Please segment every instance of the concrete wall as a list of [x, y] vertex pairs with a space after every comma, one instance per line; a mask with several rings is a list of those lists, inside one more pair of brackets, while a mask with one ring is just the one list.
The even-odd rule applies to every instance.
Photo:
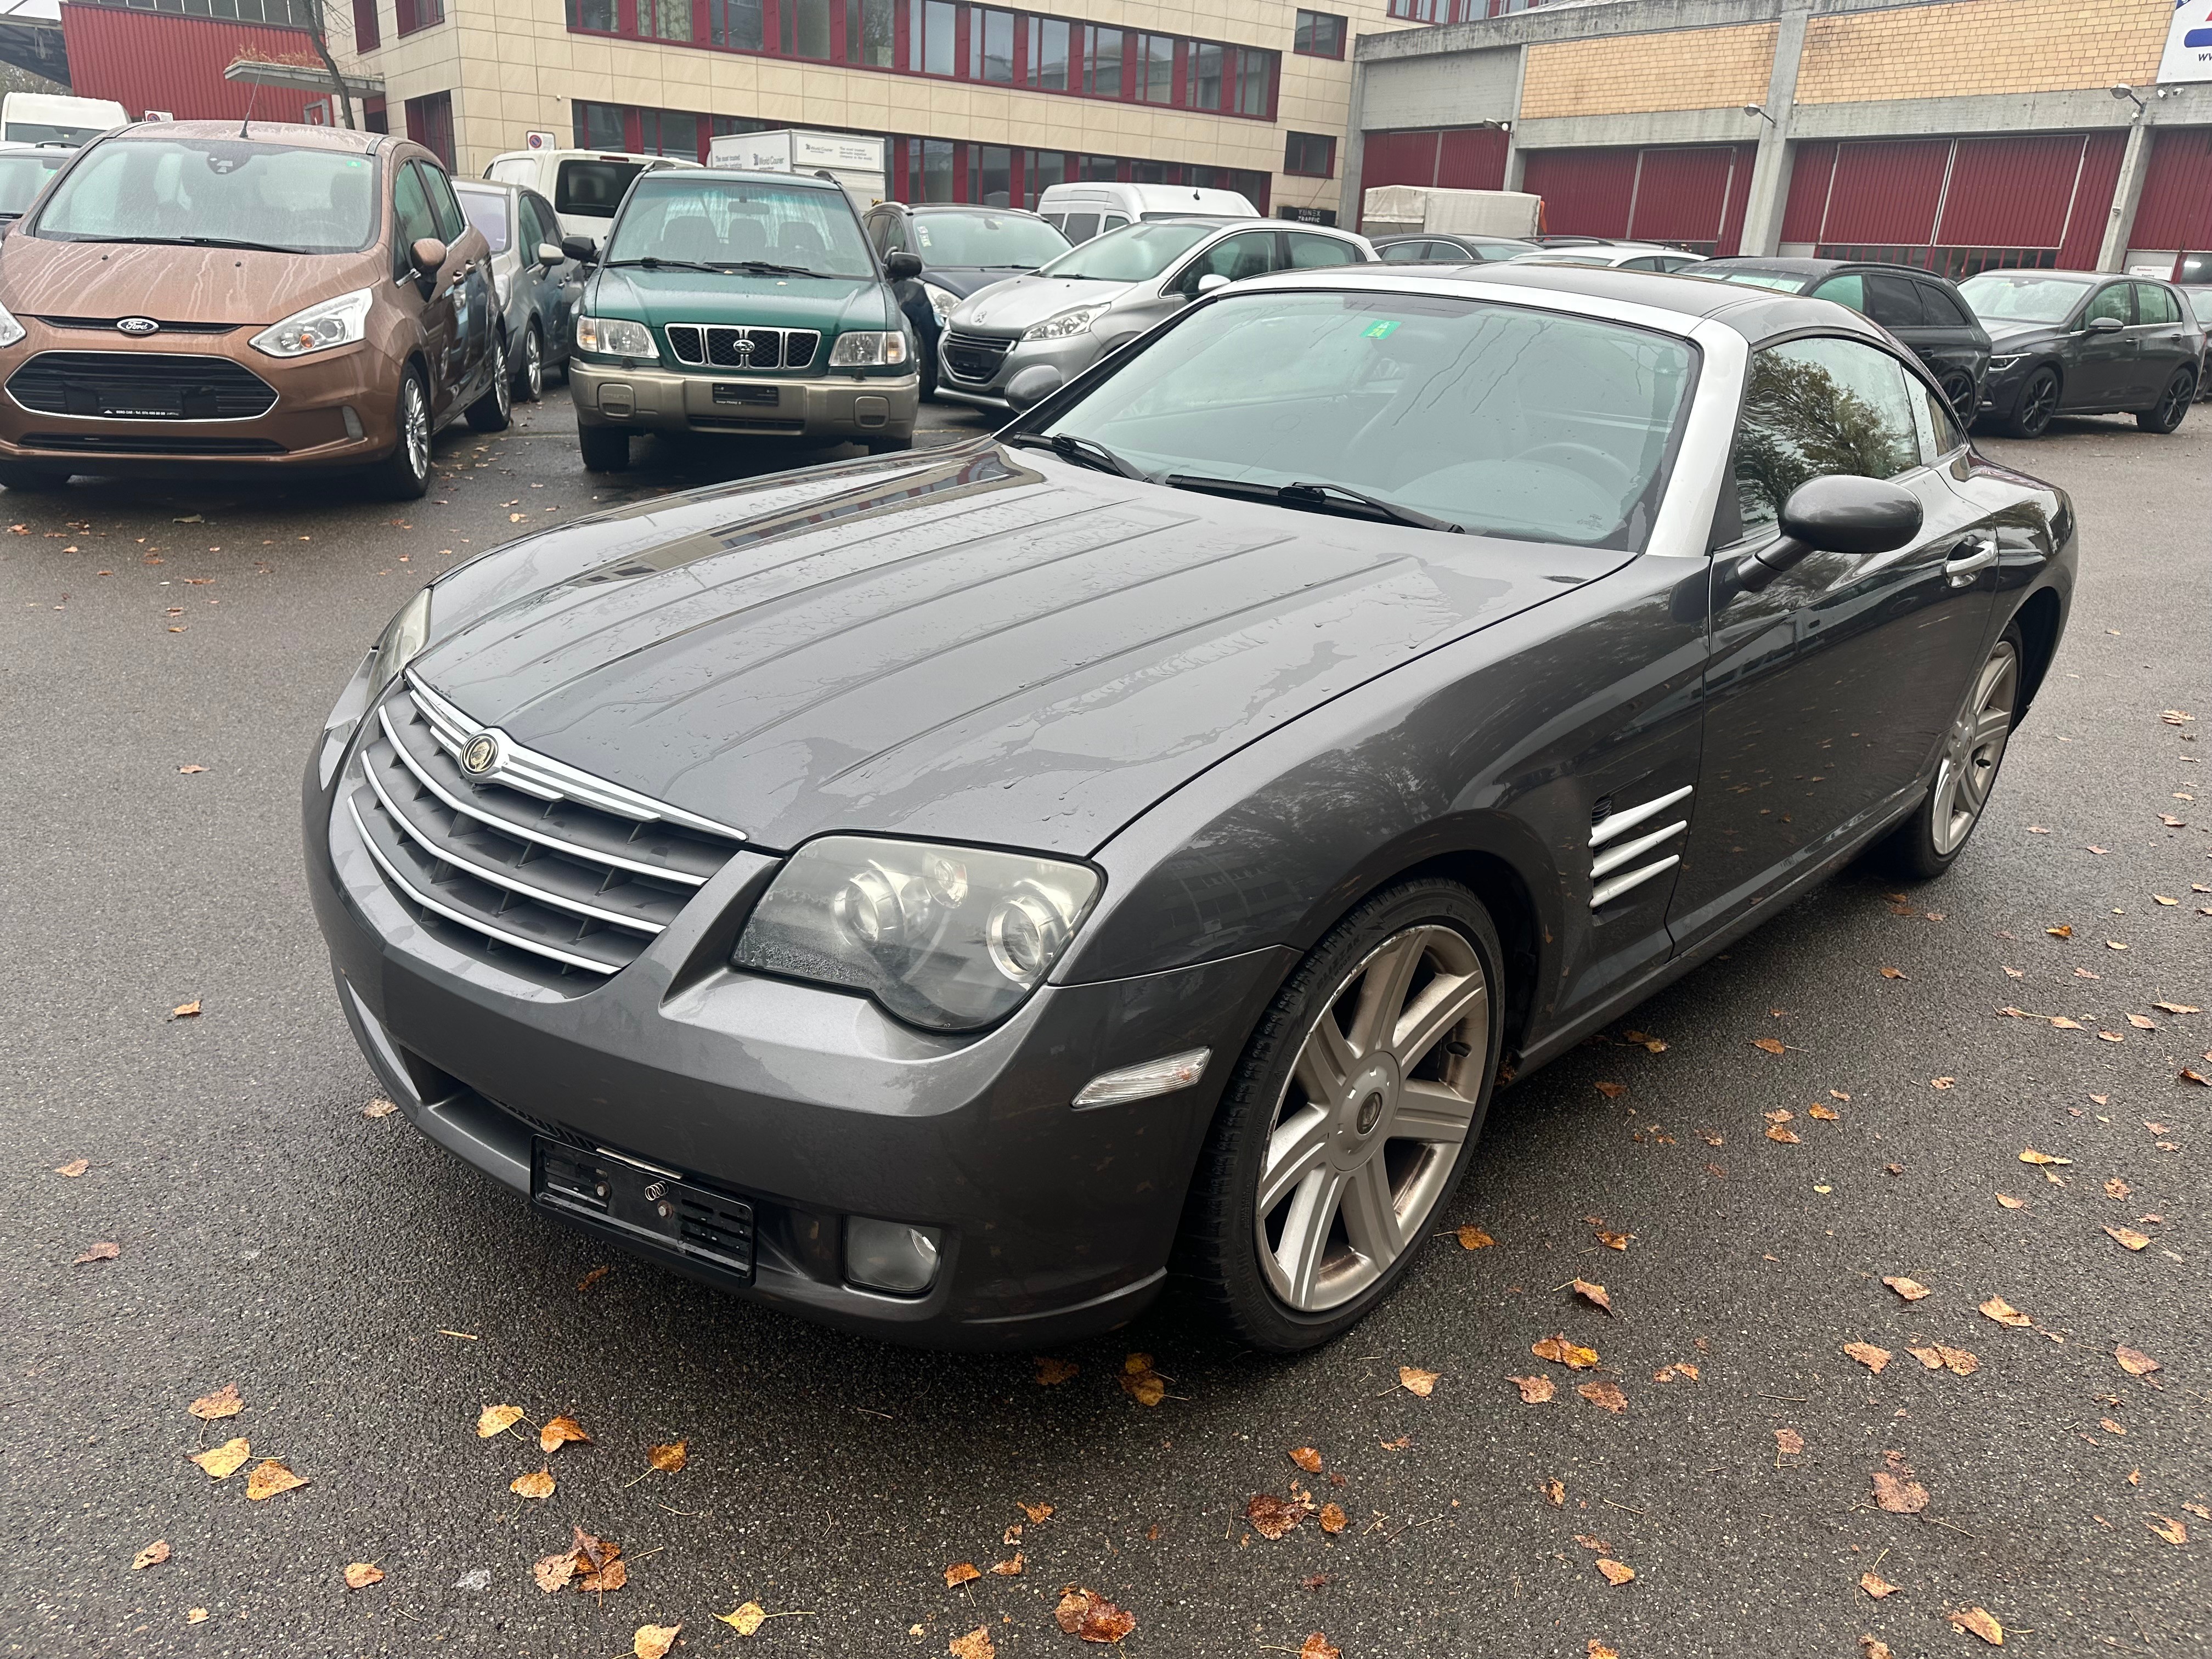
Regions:
[[1387, 59], [1370, 65], [1364, 78], [1364, 106], [1372, 114], [1365, 125], [1377, 131], [1384, 125], [1408, 128], [1470, 125], [1480, 120], [1510, 120], [1515, 114], [1521, 55], [1516, 48], [1503, 47], [1437, 56]]

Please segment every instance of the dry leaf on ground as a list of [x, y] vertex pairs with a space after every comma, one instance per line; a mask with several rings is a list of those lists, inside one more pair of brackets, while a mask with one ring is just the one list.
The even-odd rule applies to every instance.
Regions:
[[1618, 1650], [1597, 1638], [1588, 1638], [1586, 1648], [1586, 1659], [1622, 1659]]
[[1247, 1516], [1254, 1529], [1270, 1540], [1279, 1540], [1311, 1511], [1311, 1505], [1306, 1501], [1286, 1499], [1270, 1493], [1255, 1494], [1248, 1501]]
[[1861, 1659], [1894, 1659], [1893, 1652], [1888, 1644], [1869, 1633], [1865, 1633], [1859, 1639], [1862, 1650]]
[[1596, 1350], [1570, 1343], [1561, 1334], [1539, 1340], [1532, 1346], [1531, 1352], [1535, 1357], [1564, 1364], [1575, 1370], [1591, 1369], [1601, 1362]]
[[1916, 1302], [1932, 1294], [1927, 1287], [1909, 1278], [1896, 1276], [1884, 1276], [1882, 1283], [1907, 1302]]
[[1017, 1506], [1024, 1511], [1030, 1523], [1040, 1523], [1050, 1517], [1054, 1512], [1054, 1506], [1049, 1504], [1032, 1504], [1017, 1499]]
[[2153, 1515], [2146, 1518], [2146, 1524], [2161, 1539], [2173, 1546], [2185, 1546], [2189, 1541], [2190, 1536], [2186, 1524], [2175, 1518], [2160, 1515]]
[[2003, 1645], [2004, 1630], [1999, 1621], [1984, 1608], [1976, 1606], [1948, 1613], [1948, 1622], [1961, 1631], [1971, 1632], [1992, 1645]]
[[1339, 1505], [1333, 1502], [1323, 1505], [1317, 1518], [1319, 1526], [1325, 1534], [1334, 1536], [1343, 1532], [1347, 1525], [1349, 1518], [1346, 1511]]
[[1619, 1251], [1626, 1251], [1630, 1243], [1636, 1236], [1632, 1233], [1607, 1231], [1601, 1228], [1597, 1231], [1597, 1237], [1605, 1247]]
[[1996, 1200], [2001, 1206], [2008, 1209], [2018, 1209], [2026, 1207], [2026, 1201], [2019, 1198], [1999, 1191], [1995, 1194]]
[[115, 1260], [120, 1256], [119, 1246], [112, 1241], [95, 1242], [83, 1253], [74, 1258], [72, 1266], [92, 1262]]
[[1480, 1227], [1471, 1224], [1459, 1226], [1455, 1231], [1456, 1238], [1462, 1249], [1470, 1251], [1493, 1245], [1496, 1240]]
[[1663, 1367], [1653, 1373], [1653, 1381], [1659, 1382], [1668, 1382], [1679, 1376], [1685, 1376], [1692, 1381], [1699, 1380], [1701, 1374], [1699, 1367], [1692, 1363], [1678, 1361]]
[[1617, 1587], [1632, 1581], [1637, 1576], [1634, 1569], [1621, 1562], [1609, 1558], [1600, 1558], [1595, 1564], [1597, 1569], [1610, 1584]]
[[2115, 1349], [2116, 1361], [2128, 1375], [2140, 1376], [2161, 1369], [2160, 1363], [2141, 1351], [2122, 1344]]
[[510, 1491], [523, 1498], [536, 1500], [550, 1498], [556, 1489], [556, 1482], [548, 1468], [520, 1475], [510, 1484]]
[[980, 1578], [983, 1574], [970, 1562], [963, 1561], [947, 1566], [942, 1574], [947, 1588], [953, 1588]]
[[1523, 1403], [1534, 1404], [1548, 1402], [1555, 1397], [1555, 1387], [1550, 1377], [1540, 1376], [1512, 1376], [1507, 1379], [1518, 1388]]
[[1025, 1556], [1018, 1551], [1011, 1559], [995, 1562], [989, 1570], [992, 1575], [1005, 1577], [1022, 1576], [1025, 1568]]
[[1782, 1144], [1801, 1144], [1800, 1137], [1790, 1131], [1778, 1125], [1771, 1125], [1764, 1132], [1769, 1139]]
[[1913, 1479], [1913, 1471], [1899, 1453], [1892, 1451], [1885, 1455], [1889, 1468], [1873, 1472], [1871, 1479], [1877, 1506], [1888, 1513], [1917, 1514], [1926, 1509], [1930, 1496], [1926, 1487]]
[[1955, 1086], [1956, 1079], [1949, 1076], [1942, 1076], [1930, 1079], [1930, 1086], [1940, 1091], [1948, 1090]]
[[235, 1384], [232, 1383], [192, 1401], [187, 1407], [188, 1413], [206, 1422], [234, 1417], [243, 1410], [243, 1402]]
[[198, 999], [173, 1007], [170, 1018], [173, 1019], [198, 1017], [203, 1012], [202, 1004]]
[[688, 1441], [681, 1440], [674, 1443], [651, 1446], [648, 1452], [648, 1463], [656, 1471], [672, 1474], [681, 1472], [688, 1462]]
[[212, 1479], [220, 1480], [227, 1478], [242, 1466], [251, 1455], [250, 1443], [246, 1438], [232, 1438], [219, 1446], [190, 1455], [189, 1460], [202, 1468]]
[[1579, 1386], [1577, 1391], [1582, 1397], [1611, 1413], [1619, 1414], [1626, 1411], [1628, 1402], [1621, 1389], [1617, 1385], [1608, 1382], [1594, 1381]]
[[[757, 1602], [749, 1601], [731, 1612], [714, 1615], [717, 1620], [728, 1625], [742, 1637], [751, 1637], [757, 1632], [768, 1616]], [[990, 1659], [990, 1649], [987, 1639], [983, 1648], [979, 1650], [982, 1659]]]
[[2062, 1157], [2048, 1154], [2030, 1147], [2023, 1150], [2019, 1156], [2019, 1161], [2024, 1164], [2040, 1166], [2053, 1165], [2061, 1166], [2070, 1165], [2073, 1160]]
[[[996, 1659], [996, 1650], [991, 1640], [988, 1626], [980, 1626], [967, 1634], [952, 1638], [948, 1644], [948, 1650], [954, 1659]], [[722, 1614], [715, 1616], [726, 1621], [733, 1621], [736, 1614]]]
[[1104, 1644], [1117, 1644], [1135, 1627], [1135, 1617], [1093, 1591], [1072, 1586], [1065, 1589], [1054, 1613], [1060, 1629], [1085, 1641]]
[[510, 1405], [495, 1405], [482, 1409], [476, 1425], [476, 1431], [480, 1438], [490, 1438], [503, 1432], [522, 1419], [524, 1413], [520, 1407]]
[[381, 1570], [372, 1563], [356, 1562], [346, 1565], [343, 1574], [343, 1581], [349, 1589], [361, 1589], [382, 1581], [386, 1576]]
[[1862, 1341], [1856, 1341], [1844, 1346], [1842, 1352], [1847, 1356], [1867, 1367], [1872, 1372], [1879, 1374], [1893, 1357], [1892, 1352]]
[[137, 1571], [167, 1561], [171, 1554], [171, 1547], [165, 1540], [156, 1540], [137, 1553], [131, 1564], [132, 1570]]
[[1996, 1322], [2011, 1328], [2027, 1328], [2033, 1324], [2031, 1318], [2014, 1307], [2004, 1297], [1994, 1296], [1978, 1304], [1978, 1311]]
[[186, 1623], [195, 1625], [204, 1622], [210, 1616], [208, 1608], [204, 1607], [194, 1607], [186, 1613]]
[[635, 1659], [665, 1659], [674, 1644], [682, 1625], [666, 1626], [647, 1624], [637, 1627], [633, 1638], [633, 1654]]
[[1601, 1080], [1595, 1082], [1593, 1086], [1604, 1097], [1608, 1099], [1618, 1098], [1626, 1091], [1626, 1085], [1616, 1081]]
[[2152, 1242], [2149, 1237], [2131, 1229], [2106, 1225], [2101, 1229], [2117, 1243], [2131, 1252], [2139, 1251], [2148, 1247]]
[[1808, 1107], [1808, 1115], [1814, 1119], [1826, 1121], [1840, 1121], [1840, 1114], [1832, 1107], [1816, 1103]]
[[1783, 1455], [1801, 1455], [1805, 1449], [1805, 1443], [1801, 1433], [1793, 1428], [1783, 1427], [1773, 1431], [1778, 1453]]
[[533, 1576], [539, 1589], [549, 1594], [555, 1592], [569, 1583], [574, 1573], [578, 1559], [574, 1549], [539, 1559], [533, 1565]]
[[541, 1450], [550, 1454], [568, 1443], [591, 1443], [592, 1437], [574, 1418], [564, 1414], [552, 1417], [538, 1431], [538, 1442]]
[[1340, 1649], [1330, 1643], [1324, 1632], [1313, 1632], [1304, 1640], [1297, 1651], [1297, 1659], [1340, 1659]]
[[1778, 1040], [1769, 1037], [1753, 1039], [1750, 1045], [1771, 1054], [1780, 1055], [1786, 1052], [1786, 1045]]
[[1571, 1283], [1571, 1289], [1578, 1296], [1611, 1315], [1613, 1310], [1608, 1294], [1604, 1285], [1577, 1278]]
[[611, 1267], [605, 1265], [595, 1265], [577, 1282], [576, 1290], [580, 1292], [587, 1291], [611, 1272]]
[[1872, 1598], [1880, 1600], [1897, 1592], [1899, 1587], [1881, 1577], [1873, 1571], [1863, 1573], [1859, 1582], [1860, 1587]]
[[1542, 1489], [1545, 1498], [1556, 1508], [1564, 1506], [1565, 1490], [1563, 1481], [1554, 1479], [1546, 1483]]
[[1400, 1366], [1399, 1379], [1402, 1388], [1418, 1396], [1427, 1397], [1431, 1395], [1441, 1376], [1440, 1373], [1408, 1366]]
[[1053, 1386], [1064, 1383], [1077, 1375], [1079, 1368], [1074, 1363], [1047, 1356], [1038, 1356], [1036, 1359], [1036, 1382], [1042, 1386]]
[[1127, 1356], [1119, 1381], [1121, 1386], [1139, 1406], [1149, 1407], [1158, 1407], [1165, 1397], [1166, 1379], [1154, 1369], [1150, 1354], [1134, 1353]]
[[247, 1474], [246, 1497], [251, 1501], [264, 1501], [281, 1492], [306, 1486], [310, 1482], [293, 1473], [281, 1460], [265, 1459]]
[[1321, 1474], [1323, 1466], [1322, 1455], [1316, 1448], [1309, 1447], [1298, 1447], [1290, 1450], [1288, 1455], [1297, 1467], [1309, 1474]]
[[76, 1179], [83, 1176], [90, 1168], [88, 1159], [78, 1158], [54, 1169], [53, 1173], [65, 1178]]

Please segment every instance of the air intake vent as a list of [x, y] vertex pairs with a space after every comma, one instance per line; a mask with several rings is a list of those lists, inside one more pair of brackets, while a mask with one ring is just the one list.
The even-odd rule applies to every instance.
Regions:
[[1686, 818], [1668, 822], [1641, 834], [1632, 834], [1692, 796], [1693, 787], [1686, 786], [1637, 806], [1607, 811], [1595, 822], [1589, 838], [1592, 854], [1590, 909], [1596, 911], [1680, 863], [1680, 852], [1662, 853], [1662, 849], [1688, 830]]

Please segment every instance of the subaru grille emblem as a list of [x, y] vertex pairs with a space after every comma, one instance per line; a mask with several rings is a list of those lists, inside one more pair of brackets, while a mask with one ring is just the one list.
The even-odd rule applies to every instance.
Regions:
[[150, 335], [157, 331], [161, 325], [156, 320], [146, 317], [133, 316], [119, 319], [115, 325], [118, 331], [127, 335], [140, 337]]
[[750, 337], [740, 335], [735, 343], [734, 347], [738, 357], [738, 366], [741, 368], [750, 367], [755, 349], [755, 343]]
[[479, 733], [470, 740], [462, 751], [461, 763], [464, 769], [472, 775], [482, 775], [491, 769], [497, 757], [498, 747], [496, 739], [490, 733]]

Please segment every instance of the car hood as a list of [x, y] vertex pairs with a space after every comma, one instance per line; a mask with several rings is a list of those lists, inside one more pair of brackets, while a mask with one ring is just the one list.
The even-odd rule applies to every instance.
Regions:
[[922, 271], [921, 280], [964, 298], [988, 288], [1014, 281], [1023, 280], [1030, 274], [1018, 270], [983, 267], [932, 266]]
[[2044, 323], [1995, 321], [1984, 320], [1984, 326], [1996, 351], [2000, 354], [2013, 353], [2063, 337], [2065, 331], [2059, 326]]
[[301, 255], [241, 249], [51, 240], [18, 231], [6, 238], [7, 257], [0, 270], [0, 299], [18, 313], [105, 318], [145, 316], [161, 320], [254, 325], [273, 323], [319, 301], [388, 278], [384, 252]]
[[882, 286], [874, 276], [815, 278], [624, 269], [602, 269], [593, 279], [586, 308], [597, 314], [638, 320], [654, 326], [679, 322], [808, 328], [834, 333], [847, 329], [883, 329], [889, 319]]
[[959, 307], [954, 317], [958, 325], [1004, 331], [1019, 331], [1078, 307], [1109, 304], [1136, 285], [1095, 279], [1023, 276], [987, 288]]
[[562, 528], [472, 562], [434, 590], [435, 639], [413, 670], [473, 720], [552, 757], [738, 829], [772, 849], [831, 830], [882, 831], [1087, 854], [1148, 805], [1245, 744], [1419, 654], [1602, 574], [1628, 556], [1416, 530], [1167, 489], [981, 440], [928, 459], [888, 458], [653, 503]]

